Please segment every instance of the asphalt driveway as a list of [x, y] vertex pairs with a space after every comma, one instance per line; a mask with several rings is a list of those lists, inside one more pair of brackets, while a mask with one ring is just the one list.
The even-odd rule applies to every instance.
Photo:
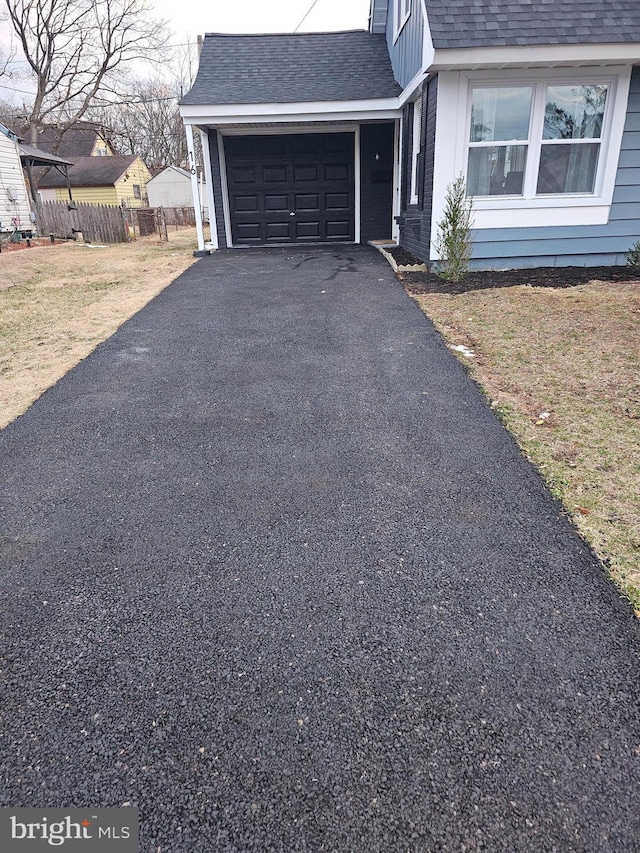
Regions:
[[640, 629], [632, 614], [468, 378], [374, 249], [336, 248], [222, 252], [197, 263], [0, 435], [0, 575], [3, 666], [0, 804], [16, 806], [139, 806], [142, 851], [356, 851], [637, 851], [640, 846]]

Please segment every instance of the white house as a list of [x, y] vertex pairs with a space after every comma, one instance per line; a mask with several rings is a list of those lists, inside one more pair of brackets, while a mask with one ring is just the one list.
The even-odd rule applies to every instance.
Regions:
[[[193, 207], [193, 199], [190, 173], [180, 167], [171, 165], [150, 180], [146, 186], [150, 207]], [[205, 212], [205, 219], [208, 213], [206, 199], [204, 195], [204, 187], [201, 187], [201, 203]]]
[[31, 218], [31, 209], [17, 141], [13, 133], [0, 124], [0, 232], [6, 232], [18, 231], [30, 233], [34, 228]]

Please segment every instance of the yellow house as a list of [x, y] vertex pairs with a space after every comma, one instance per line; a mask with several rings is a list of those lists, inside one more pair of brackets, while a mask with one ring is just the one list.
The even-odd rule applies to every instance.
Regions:
[[[68, 171], [69, 181], [74, 201], [110, 205], [122, 205], [135, 208], [149, 206], [145, 186], [152, 176], [142, 159], [138, 155], [80, 157]], [[39, 182], [39, 191], [43, 200], [68, 200], [68, 189], [64, 178], [58, 171], [52, 170]]]

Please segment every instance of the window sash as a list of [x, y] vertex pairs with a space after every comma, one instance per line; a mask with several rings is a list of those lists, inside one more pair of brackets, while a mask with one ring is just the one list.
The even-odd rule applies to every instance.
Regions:
[[404, 26], [410, 15], [411, 9], [411, 0], [394, 0], [394, 40], [397, 40]]
[[[564, 198], [569, 196], [594, 197], [598, 194], [604, 171], [604, 158], [602, 153], [609, 140], [611, 117], [615, 95], [615, 80], [605, 78], [591, 79], [566, 79], [554, 77], [546, 80], [513, 82], [506, 85], [488, 82], [485, 86], [470, 82], [467, 109], [467, 126], [466, 139], [470, 141], [473, 94], [475, 90], [496, 88], [505, 89], [531, 85], [534, 89], [529, 127], [529, 138], [525, 140], [491, 141], [466, 142], [466, 173], [469, 178], [470, 152], [475, 148], [487, 147], [494, 148], [512, 145], [527, 145], [527, 155], [522, 192], [517, 194], [483, 195], [474, 196], [479, 200], [513, 198], [534, 199]], [[547, 92], [548, 87], [578, 85], [605, 85], [607, 90], [601, 133], [600, 137], [592, 137], [564, 139], [545, 139], [543, 135]], [[538, 183], [543, 146], [582, 145], [598, 146], [593, 191], [589, 192], [538, 193]]]

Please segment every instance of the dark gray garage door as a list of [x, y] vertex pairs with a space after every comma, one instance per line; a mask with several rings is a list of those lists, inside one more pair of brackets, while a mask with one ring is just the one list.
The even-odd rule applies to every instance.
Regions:
[[355, 241], [354, 206], [354, 135], [350, 133], [283, 135], [226, 137], [225, 145], [233, 244], [258, 244], [300, 242]]

